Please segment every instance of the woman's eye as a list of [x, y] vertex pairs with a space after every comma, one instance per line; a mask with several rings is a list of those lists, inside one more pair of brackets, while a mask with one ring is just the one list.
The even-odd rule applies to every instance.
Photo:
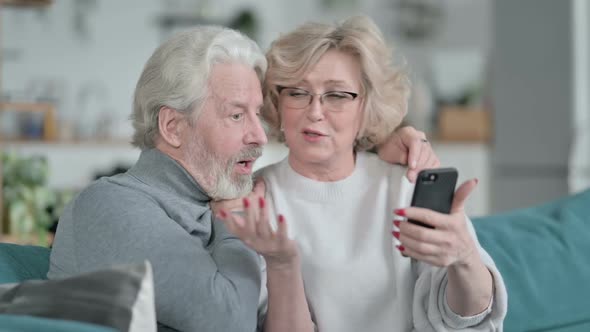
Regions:
[[336, 92], [330, 92], [325, 95], [326, 98], [333, 99], [344, 99], [348, 97], [348, 95], [344, 93]]
[[298, 98], [305, 97], [308, 95], [305, 93], [297, 92], [293, 92], [289, 94], [289, 96]]
[[235, 113], [237, 114], [232, 114], [231, 116], [232, 120], [233, 120], [237, 121], [242, 119], [243, 115], [243, 113]]

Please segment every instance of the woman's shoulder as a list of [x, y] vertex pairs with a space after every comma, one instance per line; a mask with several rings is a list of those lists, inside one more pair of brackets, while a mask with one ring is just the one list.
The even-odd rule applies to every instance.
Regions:
[[397, 179], [401, 179], [405, 175], [407, 171], [407, 167], [401, 165], [395, 164], [391, 164], [385, 161], [381, 160], [377, 154], [368, 152], [359, 152], [357, 155], [357, 160], [360, 167], [364, 168], [367, 173], [373, 176], [381, 175], [384, 176]]

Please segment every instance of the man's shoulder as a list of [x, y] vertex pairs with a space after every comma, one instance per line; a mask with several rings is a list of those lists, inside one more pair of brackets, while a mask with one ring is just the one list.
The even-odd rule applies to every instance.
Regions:
[[100, 178], [92, 183], [82, 191], [78, 195], [73, 203], [74, 211], [80, 210], [84, 213], [90, 213], [94, 210], [100, 210], [100, 213], [107, 213], [110, 211], [127, 210], [140, 206], [146, 209], [149, 209], [149, 203], [155, 202], [145, 191], [140, 189], [141, 183], [135, 183], [131, 176], [123, 174], [118, 176]]
[[81, 196], [90, 197], [97, 195], [102, 197], [114, 195], [115, 196], [125, 196], [136, 193], [140, 193], [139, 187], [141, 184], [131, 176], [127, 174], [122, 174], [114, 176], [108, 177], [103, 177], [93, 182], [80, 193]]

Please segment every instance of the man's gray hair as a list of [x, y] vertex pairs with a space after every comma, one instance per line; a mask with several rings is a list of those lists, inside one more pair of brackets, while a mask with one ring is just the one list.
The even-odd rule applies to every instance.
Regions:
[[199, 112], [204, 100], [207, 96], [208, 79], [213, 65], [219, 63], [242, 63], [252, 67], [256, 72], [262, 83], [267, 65], [265, 57], [256, 43], [237, 31], [227, 28], [215, 26], [201, 26], [190, 30], [177, 33], [155, 50], [145, 66], [136, 86], [133, 108], [131, 118], [134, 129], [132, 144], [143, 150], [155, 147], [155, 141], [159, 134], [158, 125], [159, 110], [165, 106], [183, 113], [191, 119], [190, 115], [195, 111]]

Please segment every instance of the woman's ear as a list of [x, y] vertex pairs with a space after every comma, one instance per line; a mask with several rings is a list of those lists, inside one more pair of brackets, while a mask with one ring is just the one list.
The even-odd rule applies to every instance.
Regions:
[[184, 115], [177, 111], [168, 107], [164, 106], [160, 108], [159, 113], [158, 120], [159, 134], [162, 140], [174, 148], [179, 148], [182, 144], [182, 132], [185, 126], [185, 119]]

